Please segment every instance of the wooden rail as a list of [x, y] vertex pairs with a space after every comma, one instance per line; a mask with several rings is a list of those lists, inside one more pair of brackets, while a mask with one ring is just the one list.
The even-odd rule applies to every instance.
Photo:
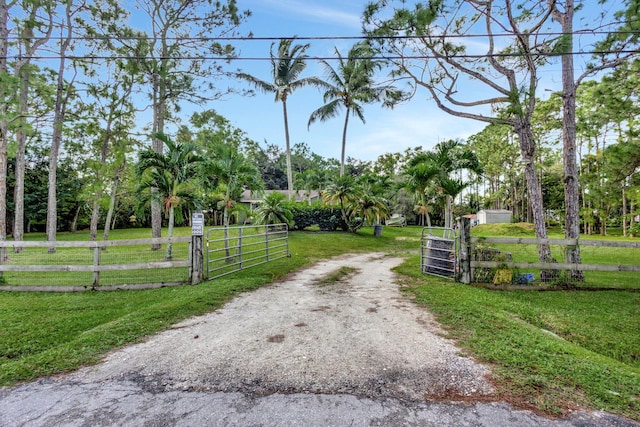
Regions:
[[575, 246], [578, 242], [580, 246], [612, 247], [629, 248], [633, 248], [640, 249], [640, 242], [620, 242], [614, 241], [592, 240], [562, 239], [547, 239], [525, 238], [505, 238], [489, 237], [485, 238], [473, 237], [469, 240], [473, 243], [513, 244], [526, 244], [537, 245], [538, 243], [552, 245]]
[[110, 290], [115, 289], [143, 289], [184, 284], [180, 282], [170, 283], [151, 283], [130, 285], [126, 284], [105, 286], [100, 286], [100, 273], [110, 271], [147, 270], [178, 268], [188, 268], [193, 270], [191, 253], [188, 260], [172, 260], [111, 264], [101, 263], [101, 254], [104, 249], [114, 247], [192, 242], [192, 236], [180, 236], [169, 238], [154, 238], [104, 241], [58, 241], [54, 242], [42, 241], [0, 241], [0, 248], [5, 249], [4, 253], [7, 253], [6, 249], [18, 248], [87, 248], [92, 250], [92, 260], [82, 264], [20, 264], [0, 263], [0, 272], [43, 272], [47, 273], [62, 272], [78, 272], [93, 273], [92, 283], [82, 286], [76, 286], [6, 285], [0, 286], [0, 290], [55, 291], [61, 292], [78, 291], [90, 289]]
[[[503, 261], [477, 261], [471, 260], [470, 263], [471, 268], [496, 268], [504, 266], [508, 268], [534, 269], [555, 270], [590, 271], [619, 272], [640, 272], [640, 265], [585, 264], [558, 263], [523, 262]], [[481, 243], [498, 244], [512, 244], [517, 245], [521, 244], [536, 245], [540, 243], [549, 245], [572, 246], [578, 245], [583, 246], [608, 247], [640, 249], [640, 242], [625, 242], [594, 240], [556, 239], [516, 238], [503, 238], [491, 237], [485, 238], [471, 237], [470, 242], [474, 245]]]

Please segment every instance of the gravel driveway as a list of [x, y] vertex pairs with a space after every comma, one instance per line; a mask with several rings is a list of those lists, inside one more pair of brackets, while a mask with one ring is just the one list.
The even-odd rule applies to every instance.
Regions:
[[[345, 256], [322, 262], [287, 277], [280, 282], [240, 296], [213, 313], [187, 320], [143, 342], [111, 353], [103, 363], [72, 373], [0, 390], [0, 426], [18, 427], [175, 426], [318, 426], [539, 427], [640, 427], [637, 423], [601, 412], [577, 411], [564, 420], [552, 420], [493, 401], [488, 369], [465, 357], [448, 339], [429, 313], [403, 296], [391, 270], [403, 260], [373, 253]], [[348, 266], [348, 275], [335, 283], [324, 279]]]
[[[343, 393], [371, 397], [391, 397], [412, 400], [443, 397], [467, 397], [492, 394], [492, 387], [487, 379], [488, 369], [459, 354], [460, 350], [442, 336], [442, 330], [426, 310], [417, 306], [401, 294], [390, 269], [400, 264], [403, 259], [370, 253], [344, 256], [321, 262], [291, 275], [280, 282], [240, 296], [215, 312], [180, 323], [140, 344], [128, 347], [111, 354], [104, 363], [78, 372], [72, 377], [79, 382], [92, 382], [116, 379], [132, 381], [149, 391], [168, 391], [175, 390], [240, 392], [261, 395], [277, 392]], [[343, 267], [356, 269], [337, 282], [326, 283], [322, 280]]]

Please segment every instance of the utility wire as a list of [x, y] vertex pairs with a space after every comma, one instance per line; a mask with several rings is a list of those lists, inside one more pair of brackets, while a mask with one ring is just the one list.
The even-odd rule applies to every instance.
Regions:
[[[349, 36], [285, 36], [281, 37], [271, 36], [258, 37], [252, 36], [233, 36], [211, 37], [164, 37], [163, 40], [180, 41], [267, 41], [292, 40], [308, 41], [327, 40], [334, 40], [338, 41], [349, 40], [379, 40], [383, 39], [396, 40], [402, 40], [421, 39], [425, 37], [443, 37], [442, 35], [433, 34], [424, 36], [416, 35], [395, 35], [373, 36], [369, 35]], [[156, 37], [148, 36], [133, 36], [102, 35], [98, 36], [74, 36], [70, 38], [74, 41], [79, 41], [83, 40], [87, 41], [104, 40], [152, 40]], [[640, 35], [640, 31], [632, 30], [623, 30], [607, 31], [584, 29], [572, 31], [572, 35], [576, 36], [581, 35], [606, 35], [610, 34], [621, 35]], [[476, 34], [448, 34], [444, 37], [451, 39], [468, 38], [505, 37], [516, 37], [515, 33], [501, 33], [491, 34], [480, 33]], [[534, 35], [539, 36], [551, 37], [564, 35], [566, 33], [560, 32], [541, 32]], [[7, 40], [38, 40], [39, 37], [9, 36]], [[56, 40], [67, 39], [64, 36], [50, 36], [49, 40]]]
[[[626, 50], [587, 51], [581, 52], [556, 53], [552, 52], [537, 52], [526, 55], [521, 53], [466, 54], [442, 55], [438, 56], [432, 55], [383, 55], [352, 57], [348, 59], [363, 60], [409, 60], [413, 59], [426, 60], [441, 58], [462, 59], [504, 58], [533, 57], [560, 57], [566, 55], [578, 56], [585, 55], [637, 54], [640, 54], [640, 50], [631, 49]], [[188, 56], [177, 56], [165, 57], [146, 55], [142, 56], [114, 55], [68, 55], [63, 58], [74, 60], [105, 60], [109, 59], [126, 60], [185, 60], [226, 61], [230, 62], [239, 61], [268, 61], [288, 60], [292, 58], [269, 57], [215, 56], [198, 55]], [[336, 56], [310, 56], [303, 58], [297, 58], [305, 61], [328, 61], [339, 60], [340, 58]], [[31, 56], [30, 59], [35, 60], [58, 60], [62, 58], [61, 56], [51, 55], [49, 56]], [[22, 58], [18, 55], [6, 57], [6, 58], [18, 60]]]

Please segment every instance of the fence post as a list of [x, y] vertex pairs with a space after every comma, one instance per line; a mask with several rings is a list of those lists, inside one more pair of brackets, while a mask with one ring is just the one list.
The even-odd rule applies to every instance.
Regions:
[[204, 213], [197, 211], [192, 214], [192, 236], [190, 246], [190, 255], [189, 280], [192, 285], [198, 284], [204, 280], [204, 266], [203, 245], [204, 223]]
[[269, 259], [269, 224], [266, 224], [265, 227], [265, 250], [266, 260], [268, 263]]
[[189, 269], [190, 273], [190, 283], [193, 285], [200, 283], [204, 280], [204, 268], [203, 245], [203, 236], [193, 235], [190, 244], [190, 258], [191, 264]]
[[93, 274], [92, 289], [95, 290], [98, 288], [99, 284], [99, 279], [100, 273], [97, 269], [97, 268], [100, 264], [101, 250], [102, 248], [96, 244], [96, 245], [93, 250], [93, 265], [94, 269]]
[[239, 263], [239, 267], [241, 271], [243, 267], [243, 249], [242, 245], [243, 233], [243, 229], [241, 226], [238, 231], [238, 240], [236, 252], [238, 253]]
[[471, 241], [470, 230], [471, 230], [469, 218], [462, 217], [458, 219], [460, 234], [460, 281], [465, 284], [470, 284], [472, 279], [471, 268]]

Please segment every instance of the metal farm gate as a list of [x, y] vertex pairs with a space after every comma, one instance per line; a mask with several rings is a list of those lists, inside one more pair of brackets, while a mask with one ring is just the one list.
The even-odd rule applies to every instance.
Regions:
[[460, 246], [459, 241], [459, 237], [454, 229], [437, 227], [426, 227], [422, 229], [421, 246], [421, 269], [422, 273], [428, 274], [451, 279], [455, 279], [459, 268], [459, 250]]
[[212, 228], [207, 231], [205, 243], [206, 247], [205, 270], [206, 278], [210, 280], [245, 269], [286, 257], [290, 257], [288, 241], [288, 226], [284, 224], [271, 224], [267, 225], [232, 227], [220, 227]]

